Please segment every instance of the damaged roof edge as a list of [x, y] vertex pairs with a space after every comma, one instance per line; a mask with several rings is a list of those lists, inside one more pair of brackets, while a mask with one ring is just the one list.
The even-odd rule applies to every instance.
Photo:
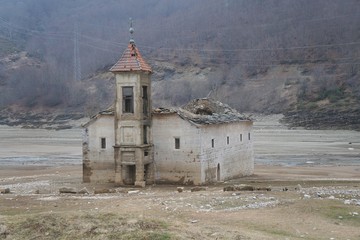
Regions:
[[[164, 115], [177, 114], [181, 119], [185, 120], [198, 127], [199, 126], [214, 124], [219, 124], [241, 122], [253, 122], [253, 119], [250, 117], [240, 113], [226, 104], [206, 98], [200, 99], [195, 99], [191, 101], [187, 104], [181, 108], [156, 108], [152, 110], [152, 114], [157, 115]], [[83, 124], [83, 127], [87, 127], [89, 125], [102, 115], [114, 115], [114, 105], [111, 105], [110, 107], [100, 112], [91, 118], [89, 122]]]
[[104, 115], [108, 115], [109, 116], [114, 115], [114, 104], [111, 105], [111, 106], [104, 110], [103, 110], [92, 116], [91, 116], [89, 121], [81, 125], [82, 127], [86, 127], [88, 126], [95, 121], [100, 117]]

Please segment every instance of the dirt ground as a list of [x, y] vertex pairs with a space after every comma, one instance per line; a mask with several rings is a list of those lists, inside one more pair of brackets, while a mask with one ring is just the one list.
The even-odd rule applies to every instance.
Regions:
[[[81, 130], [77, 129], [60, 131], [32, 130], [0, 126], [0, 189], [10, 188], [10, 194], [0, 194], [0, 239], [360, 239], [360, 132], [352, 131], [311, 131], [300, 129], [289, 130], [278, 122], [280, 116], [257, 116], [254, 130], [255, 172], [253, 176], [202, 187], [201, 191], [191, 191], [192, 186], [184, 186], [183, 192], [177, 192], [177, 186], [165, 185], [156, 185], [143, 188], [116, 188], [110, 184], [106, 185], [91, 185], [81, 183]], [[255, 191], [223, 191], [226, 186], [242, 186], [243, 184], [252, 186]], [[58, 193], [61, 187], [70, 187], [76, 190], [86, 189], [87, 194], [76, 194]]]

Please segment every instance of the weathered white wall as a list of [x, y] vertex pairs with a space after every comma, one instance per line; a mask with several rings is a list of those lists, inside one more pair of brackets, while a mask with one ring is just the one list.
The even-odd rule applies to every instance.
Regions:
[[[253, 174], [254, 164], [252, 122], [248, 121], [234, 123], [230, 123], [196, 126], [181, 118], [175, 113], [171, 114], [153, 114], [152, 127], [154, 150], [154, 160], [155, 180], [160, 183], [199, 184], [213, 182], [217, 181], [217, 166], [220, 165], [220, 180], [224, 180]], [[114, 116], [102, 115], [87, 126], [88, 132], [87, 140], [88, 142], [88, 153], [84, 154], [90, 161], [88, 172], [83, 174], [89, 174], [91, 182], [113, 182], [115, 178], [114, 152], [113, 148], [115, 136], [114, 135]], [[101, 149], [101, 138], [106, 138], [106, 149]], [[180, 138], [180, 149], [175, 149], [175, 138]], [[214, 148], [212, 148], [211, 139], [214, 139]], [[248, 133], [251, 133], [251, 140], [248, 139]], [[242, 141], [240, 141], [240, 134], [242, 134]], [[229, 144], [227, 144], [227, 137], [229, 137]]]
[[[113, 182], [115, 177], [114, 152], [113, 148], [114, 144], [114, 116], [110, 115], [100, 115], [96, 120], [92, 122], [87, 126], [88, 144], [88, 151], [87, 155], [90, 162], [89, 169], [90, 181], [93, 182]], [[104, 149], [101, 148], [101, 138], [106, 138], [106, 148]]]
[[[151, 85], [149, 75], [145, 73], [123, 73], [119, 74], [116, 74], [116, 96], [115, 107], [116, 121], [115, 125], [116, 133], [116, 145], [143, 145], [143, 134], [142, 129], [143, 123], [150, 124], [151, 106]], [[122, 87], [133, 87], [133, 100], [134, 113], [123, 113], [123, 107], [122, 102], [123, 98], [122, 93]], [[148, 116], [144, 116], [143, 112], [142, 93], [142, 86], [147, 86], [148, 90]]]
[[[217, 181], [217, 168], [219, 163], [220, 169], [220, 181], [238, 177], [252, 175], [254, 167], [254, 161], [252, 131], [252, 122], [248, 121], [241, 122], [205, 125], [201, 126], [201, 151], [200, 155], [201, 163], [201, 182], [213, 182]], [[214, 149], [212, 146], [212, 139], [214, 139]], [[242, 134], [242, 141], [240, 141], [240, 134]], [[227, 144], [227, 137], [229, 137], [229, 144]], [[248, 138], [248, 133], [250, 133], [250, 141]]]
[[[200, 138], [199, 129], [192, 125], [188, 121], [181, 119], [177, 114], [154, 114], [153, 116], [152, 129], [154, 146], [155, 180], [160, 183], [167, 183], [192, 184], [201, 184], [201, 179], [200, 173], [201, 171], [201, 165], [198, 157], [200, 153]], [[175, 137], [180, 138], [180, 149], [175, 149]]]

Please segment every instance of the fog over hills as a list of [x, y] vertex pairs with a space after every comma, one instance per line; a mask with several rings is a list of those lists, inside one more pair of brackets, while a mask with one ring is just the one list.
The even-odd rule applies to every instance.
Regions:
[[90, 115], [112, 103], [113, 95], [113, 77], [107, 70], [121, 55], [129, 40], [129, 17], [134, 19], [135, 41], [143, 56], [153, 68], [153, 97], [155, 106], [179, 106], [194, 98], [209, 96], [227, 103], [241, 111], [271, 113], [284, 113], [288, 121], [308, 127], [329, 127], [343, 125], [347, 128], [359, 128], [360, 104], [360, 0], [269, 0], [265, 1], [227, 0], [170, 1], [166, 0], [129, 1], [121, 0], [78, 0], [74, 1], [38, 0], [0, 0], [0, 109], [4, 109], [3, 114], [13, 111], [54, 112], [78, 112]]

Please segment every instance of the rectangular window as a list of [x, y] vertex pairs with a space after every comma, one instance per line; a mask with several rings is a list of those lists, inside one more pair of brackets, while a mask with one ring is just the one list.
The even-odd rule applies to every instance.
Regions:
[[229, 145], [230, 140], [228, 135], [227, 137], [227, 145]]
[[148, 156], [149, 154], [149, 152], [148, 151], [144, 151], [144, 156]]
[[214, 148], [214, 139], [212, 139], [211, 142], [212, 148]]
[[106, 149], [106, 138], [101, 138], [101, 147], [102, 149]]
[[148, 92], [147, 88], [148, 90], [147, 86], [142, 86], [142, 93], [143, 109], [143, 113], [146, 117], [148, 114]]
[[123, 113], [133, 113], [134, 111], [134, 102], [133, 91], [133, 87], [122, 87], [123, 103]]
[[180, 149], [180, 138], [175, 138], [175, 149]]
[[143, 128], [143, 144], [148, 144], [148, 134], [147, 133], [148, 129], [146, 125], [144, 125]]
[[243, 140], [242, 134], [240, 134], [240, 142], [244, 141]]
[[249, 132], [248, 135], [248, 140], [251, 140], [251, 137]]

